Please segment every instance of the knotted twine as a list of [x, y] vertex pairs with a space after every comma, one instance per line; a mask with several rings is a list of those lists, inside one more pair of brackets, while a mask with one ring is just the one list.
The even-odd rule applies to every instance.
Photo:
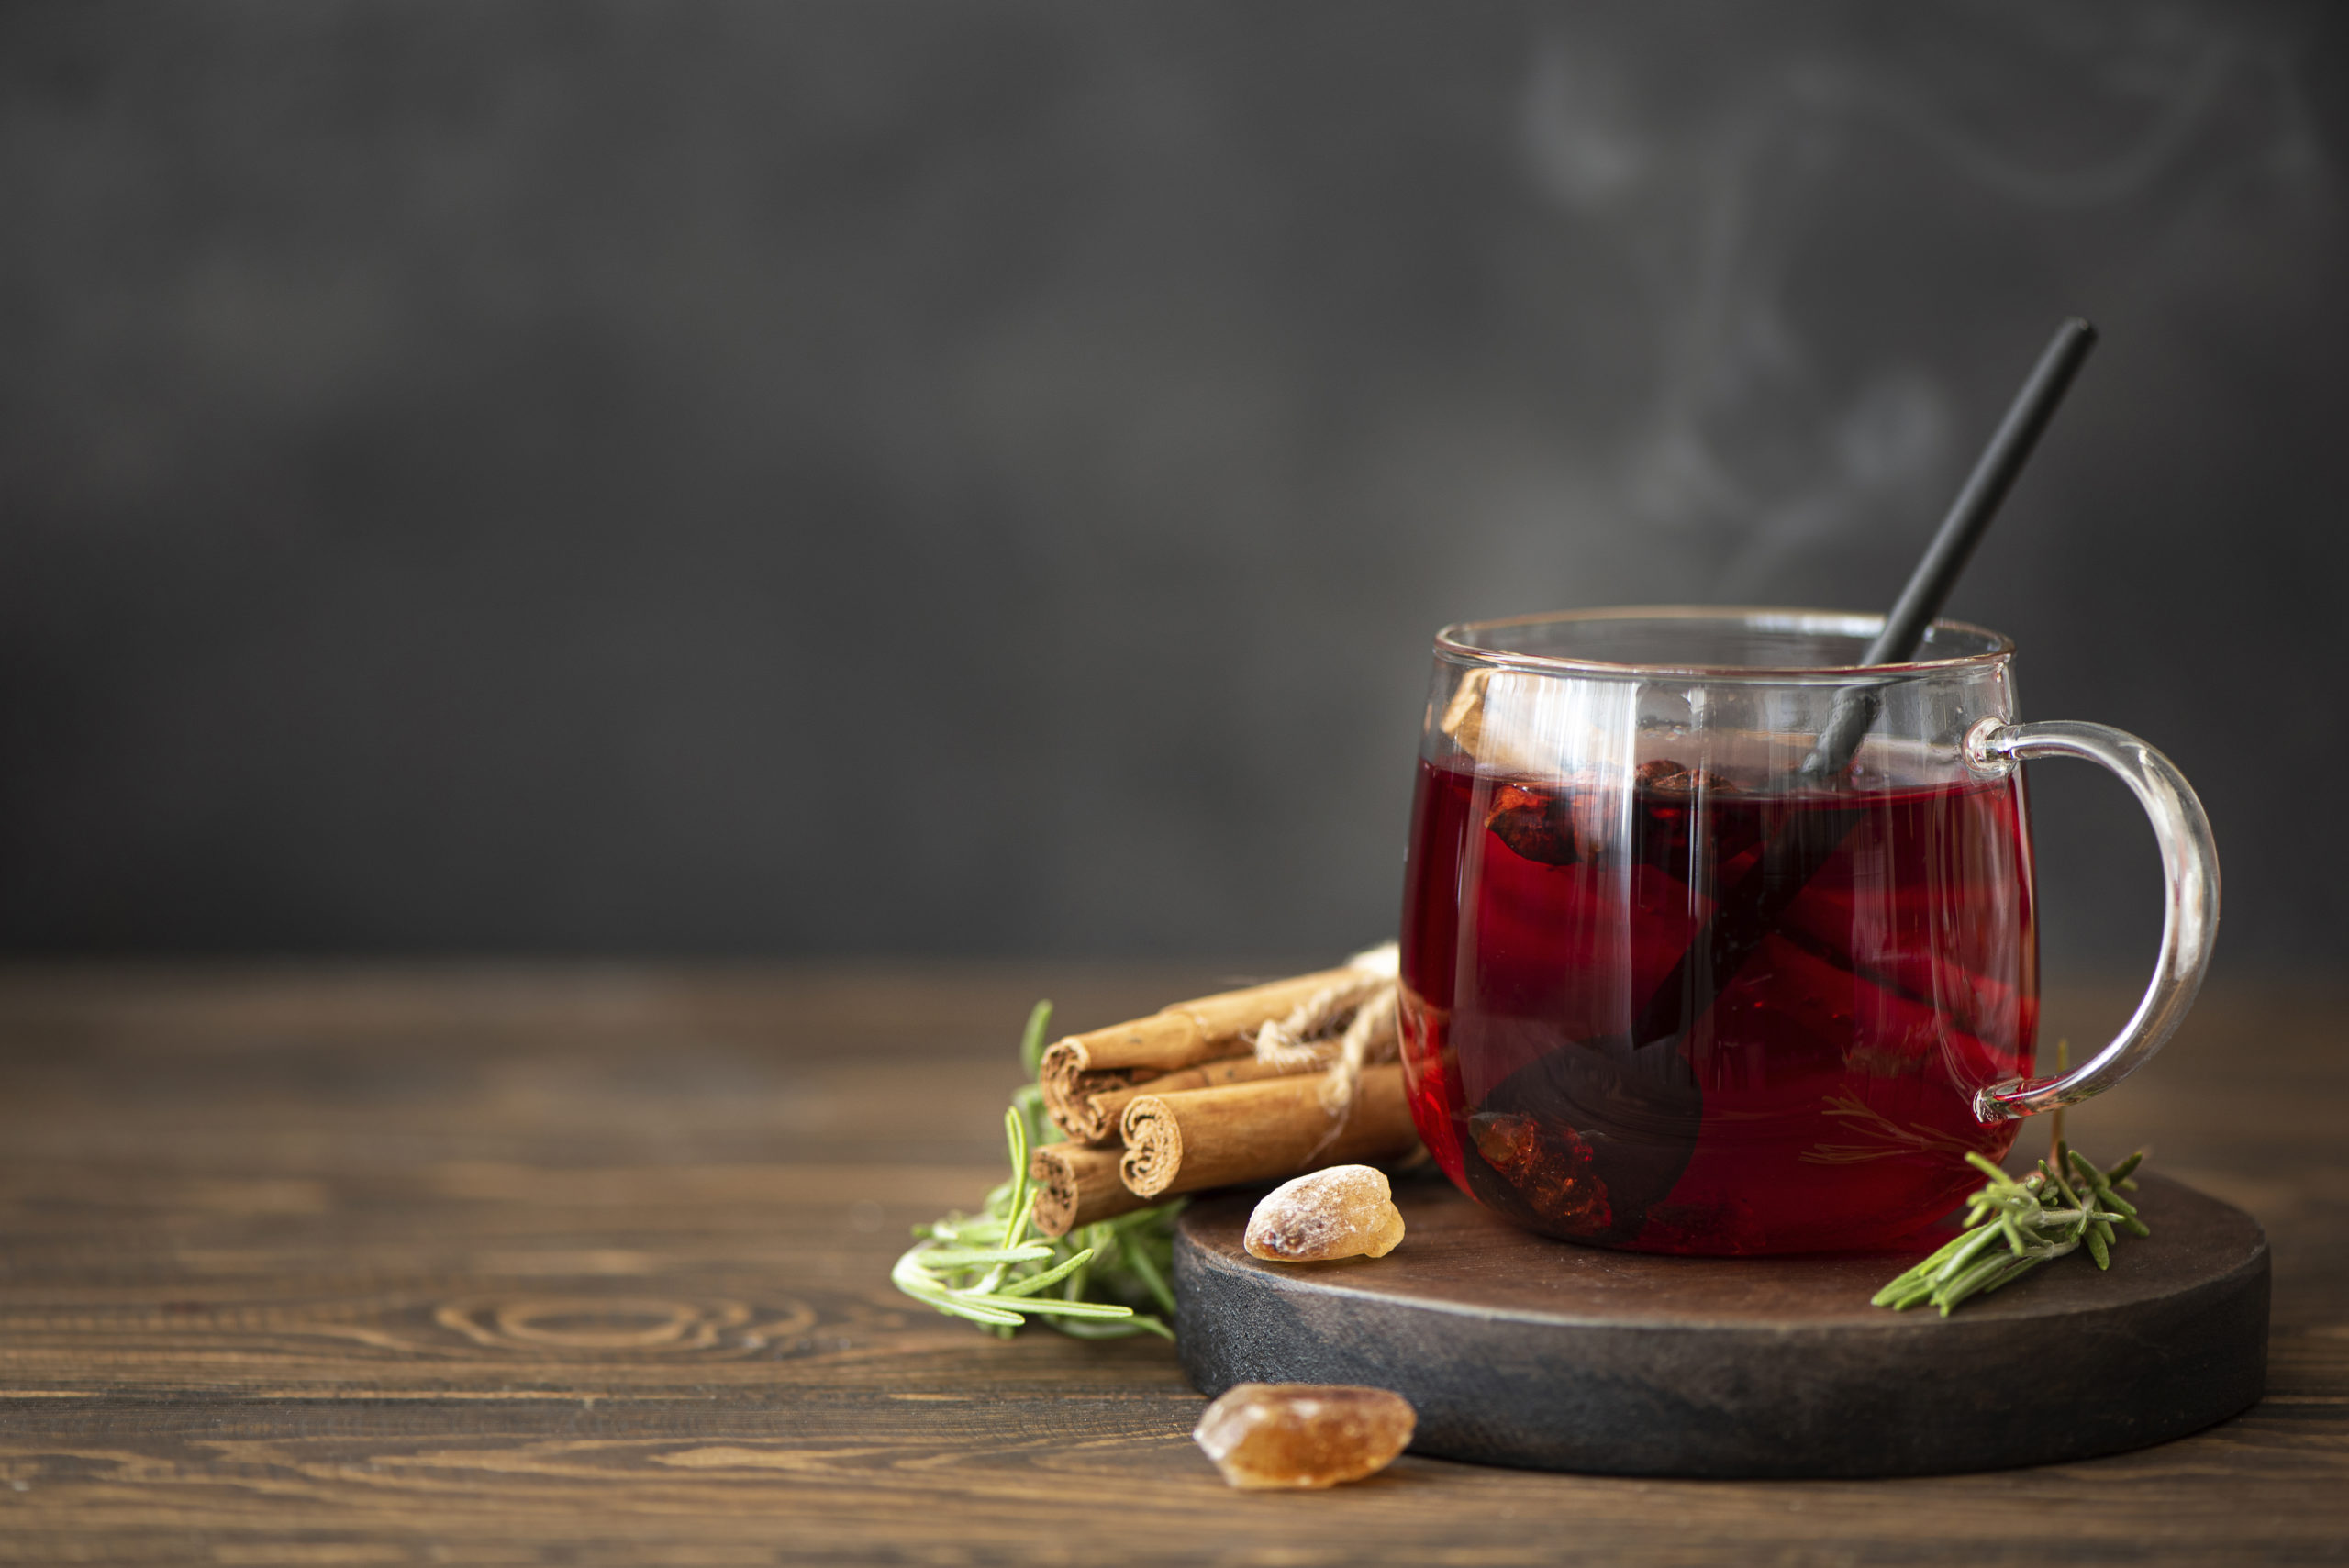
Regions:
[[1329, 1130], [1308, 1157], [1308, 1163], [1341, 1133], [1351, 1114], [1364, 1067], [1397, 1058], [1399, 1041], [1397, 1010], [1399, 968], [1398, 946], [1390, 942], [1353, 956], [1346, 966], [1356, 973], [1317, 992], [1283, 1018], [1261, 1025], [1253, 1038], [1255, 1059], [1283, 1073], [1330, 1068], [1319, 1095], [1332, 1120]]

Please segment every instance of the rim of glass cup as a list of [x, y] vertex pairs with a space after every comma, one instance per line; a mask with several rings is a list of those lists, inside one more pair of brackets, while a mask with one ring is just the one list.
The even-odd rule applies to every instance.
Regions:
[[1932, 627], [1981, 639], [1985, 646], [1975, 651], [1946, 657], [1871, 665], [1767, 666], [1707, 664], [1696, 662], [1632, 662], [1482, 646], [1474, 636], [1500, 628], [1562, 623], [1617, 620], [1683, 620], [1729, 623], [1759, 631], [1789, 631], [1845, 636], [1871, 641], [1887, 618], [1882, 614], [1771, 606], [1634, 606], [1540, 613], [1447, 625], [1435, 634], [1436, 655], [1463, 662], [1550, 673], [1623, 678], [1680, 677], [1708, 680], [1841, 684], [1860, 678], [1880, 679], [1945, 673], [1995, 665], [2010, 659], [2016, 647], [2009, 638], [1973, 623], [1937, 617]]

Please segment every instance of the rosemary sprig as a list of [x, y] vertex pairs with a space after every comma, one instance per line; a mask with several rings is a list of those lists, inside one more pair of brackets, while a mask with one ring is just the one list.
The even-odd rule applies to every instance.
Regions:
[[[1019, 1050], [1027, 1082], [1015, 1093], [1004, 1118], [1012, 1176], [990, 1193], [977, 1216], [952, 1215], [913, 1229], [918, 1240], [894, 1265], [891, 1281], [905, 1294], [1008, 1339], [1033, 1313], [1074, 1338], [1114, 1338], [1146, 1332], [1168, 1338], [1174, 1303], [1170, 1285], [1173, 1220], [1182, 1200], [1075, 1229], [1058, 1240], [1030, 1234], [1035, 1198], [1028, 1175], [1030, 1149], [1063, 1138], [1045, 1115], [1034, 1077], [1050, 1025], [1052, 1004], [1041, 1001], [1031, 1012]], [[1153, 1306], [1165, 1316], [1135, 1310]]]
[[2145, 1156], [2141, 1150], [2107, 1173], [2083, 1155], [2060, 1144], [2029, 1173], [2016, 1180], [1977, 1152], [1965, 1157], [1990, 1179], [1971, 1199], [1965, 1229], [1957, 1238], [1884, 1286], [1872, 1299], [1875, 1305], [1903, 1310], [1930, 1302], [1944, 1317], [1967, 1297], [1999, 1288], [2046, 1262], [2085, 1248], [2100, 1270], [2108, 1267], [2117, 1229], [2140, 1237], [2151, 1233], [2121, 1191], [2136, 1187], [2131, 1175]]

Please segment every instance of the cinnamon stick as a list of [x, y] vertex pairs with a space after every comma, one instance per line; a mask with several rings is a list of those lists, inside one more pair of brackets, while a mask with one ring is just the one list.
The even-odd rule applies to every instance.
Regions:
[[1142, 1093], [1158, 1095], [1256, 1081], [1309, 1070], [1287, 1068], [1250, 1056], [1233, 1056], [1138, 1081], [1131, 1071], [1078, 1074], [1065, 1106], [1056, 1106], [1052, 1092], [1045, 1094], [1047, 1109], [1071, 1141], [1095, 1146], [1116, 1145], [1119, 1140], [1120, 1118], [1127, 1105]]
[[[1144, 1083], [1169, 1073], [1243, 1052], [1246, 1033], [1284, 1016], [1331, 986], [1360, 982], [1363, 971], [1342, 967], [1174, 1004], [1152, 1016], [1064, 1039], [1047, 1048], [1038, 1073], [1048, 1113], [1073, 1138], [1107, 1138], [1107, 1129], [1092, 1130], [1078, 1106], [1083, 1095]], [[1088, 1073], [1124, 1073], [1123, 1080], [1083, 1081]]]
[[1059, 1238], [1077, 1227], [1142, 1208], [1150, 1201], [1134, 1194], [1119, 1178], [1119, 1151], [1063, 1143], [1041, 1146], [1031, 1155], [1030, 1175], [1038, 1191], [1031, 1217], [1035, 1229], [1047, 1237]]
[[1079, 1144], [1098, 1145], [1114, 1140], [1117, 1124], [1114, 1113], [1107, 1116], [1096, 1106], [1101, 1096], [1124, 1091], [1140, 1092], [1137, 1086], [1165, 1075], [1150, 1068], [1087, 1071], [1077, 1065], [1078, 1058], [1063, 1041], [1046, 1049], [1039, 1065], [1039, 1086], [1047, 1115], [1069, 1140]]
[[1333, 1075], [1325, 1072], [1163, 1094], [1141, 1092], [1127, 1104], [1120, 1121], [1125, 1148], [1119, 1163], [1122, 1183], [1141, 1200], [1155, 1201], [1165, 1195], [1241, 1183], [1281, 1180], [1323, 1166], [1401, 1154], [1415, 1147], [1416, 1135], [1405, 1100], [1400, 1063], [1386, 1063], [1363, 1070], [1350, 1110], [1332, 1138], [1333, 1114], [1323, 1095]]

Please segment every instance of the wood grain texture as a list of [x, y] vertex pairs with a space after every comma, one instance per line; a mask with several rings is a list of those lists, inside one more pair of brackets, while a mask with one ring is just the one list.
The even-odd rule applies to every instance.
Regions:
[[[1065, 1513], [1071, 1496], [1114, 1490], [1119, 1561], [1285, 1563], [2337, 1562], [2349, 1553], [2349, 1076], [2338, 995], [2213, 990], [2161, 1062], [2073, 1123], [2091, 1151], [2153, 1141], [2159, 1168], [2249, 1209], [2269, 1233], [2277, 1288], [2268, 1397], [2249, 1414], [2176, 1444], [2078, 1465], [1898, 1482], [1690, 1483], [1494, 1471], [1410, 1456], [1371, 1483], [1308, 1497], [1230, 1494], [1187, 1440], [1201, 1404], [1159, 1342], [1078, 1343], [1039, 1330], [1002, 1343], [896, 1297], [885, 1276], [910, 1223], [974, 1199], [1000, 1174], [999, 1112], [1028, 1001], [1055, 994], [1067, 1027], [1110, 1021], [1237, 977], [1206, 972], [1108, 974], [939, 968], [824, 973], [24, 970], [0, 977], [0, 1562], [431, 1563], [1102, 1562], [1098, 1517]], [[2054, 996], [2049, 1026], [2085, 1040], [2126, 1010], [2114, 996]], [[856, 1110], [884, 1095], [905, 1109], [903, 1146], [879, 1151]]]
[[1876, 1288], [1924, 1251], [1709, 1259], [1615, 1251], [1534, 1236], [1476, 1205], [1434, 1171], [1394, 1183], [1408, 1244], [1388, 1257], [1301, 1264], [1265, 1263], [1243, 1249], [1257, 1188], [1211, 1194], [1181, 1215], [1174, 1251], [1178, 1356], [1195, 1387], [1213, 1396], [1242, 1382], [1369, 1385], [1402, 1394], [1419, 1413], [1414, 1451], [1457, 1459], [1590, 1473], [1714, 1478], [1851, 1478], [1954, 1473], [2085, 1459], [2170, 1441], [2244, 1412], [2264, 1390], [2271, 1274], [2266, 1242], [2246, 1213], [2148, 1170], [2134, 1198], [2155, 1238], [2141, 1247], [2117, 1246], [2110, 1269], [2046, 1266], [1946, 1320], [1927, 1309], [1896, 1314], [1870, 1305]]

